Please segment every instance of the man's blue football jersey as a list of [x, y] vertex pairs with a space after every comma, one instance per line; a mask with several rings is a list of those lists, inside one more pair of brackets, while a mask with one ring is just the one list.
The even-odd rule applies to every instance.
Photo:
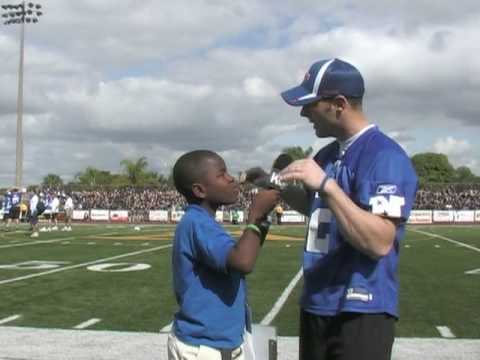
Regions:
[[3, 206], [4, 210], [4, 213], [7, 214], [9, 213], [12, 207], [12, 196], [11, 192], [6, 192], [4, 196]]
[[399, 242], [404, 234], [406, 221], [414, 202], [417, 185], [417, 177], [409, 158], [400, 146], [381, 132], [374, 126], [362, 133], [346, 150], [340, 157], [338, 141], [332, 142], [317, 153], [315, 160], [325, 171], [329, 177], [333, 178], [356, 205], [374, 214], [391, 218], [401, 219], [401, 224], [397, 226], [395, 241], [390, 253], [378, 260], [374, 260], [357, 250], [343, 239], [334, 216], [318, 193], [311, 193], [311, 214], [307, 231], [304, 253], [304, 287], [301, 303], [302, 309], [320, 315], [334, 315], [342, 312], [387, 313], [398, 317], [398, 288], [397, 269], [399, 250]]
[[11, 197], [12, 205], [13, 206], [15, 207], [20, 205], [21, 199], [21, 193], [17, 191], [15, 191], [11, 193]]

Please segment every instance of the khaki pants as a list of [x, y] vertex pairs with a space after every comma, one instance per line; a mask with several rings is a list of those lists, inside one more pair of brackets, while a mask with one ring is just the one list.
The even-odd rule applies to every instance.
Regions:
[[[168, 360], [222, 360], [221, 354], [219, 350], [206, 346], [201, 345], [199, 346], [194, 346], [186, 344], [176, 338], [174, 334], [170, 333], [168, 337]], [[232, 352], [232, 360], [245, 360], [243, 345], [242, 345], [236, 349]]]

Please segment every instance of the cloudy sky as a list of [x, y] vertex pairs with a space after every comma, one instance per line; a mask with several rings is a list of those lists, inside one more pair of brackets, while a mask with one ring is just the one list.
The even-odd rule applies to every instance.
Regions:
[[[467, 165], [480, 176], [480, 26], [480, 3], [476, 0], [447, 1], [443, 0], [392, 1], [302, 0], [177, 0], [173, 2], [140, 0], [39, 0], [45, 10], [39, 24], [27, 26], [25, 41], [24, 148], [24, 184], [39, 183], [47, 173], [59, 174], [66, 182], [88, 166], [119, 173], [121, 160], [146, 156], [152, 169], [167, 174], [175, 159], [185, 151], [203, 147], [222, 153], [232, 173], [256, 164], [268, 167], [283, 146], [320, 147], [326, 141], [317, 139], [307, 120], [299, 117], [299, 109], [287, 106], [279, 97], [280, 92], [300, 82], [311, 63], [320, 59], [338, 57], [351, 62], [363, 73], [366, 83], [365, 110], [370, 120], [399, 142], [409, 154], [430, 151], [446, 153], [455, 167]], [[13, 185], [15, 177], [16, 104], [20, 25], [0, 27], [0, 186]]]

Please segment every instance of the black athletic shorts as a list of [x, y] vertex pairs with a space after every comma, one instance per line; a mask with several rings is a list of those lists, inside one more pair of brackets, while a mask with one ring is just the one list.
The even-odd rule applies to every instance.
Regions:
[[13, 219], [19, 219], [20, 213], [20, 206], [15, 206], [11, 208], [10, 213], [10, 218]]
[[342, 313], [336, 316], [321, 316], [309, 313], [301, 309], [300, 320], [299, 359], [304, 360], [390, 360], [394, 338], [394, 330], [396, 318], [384, 313], [377, 314], [355, 313]]

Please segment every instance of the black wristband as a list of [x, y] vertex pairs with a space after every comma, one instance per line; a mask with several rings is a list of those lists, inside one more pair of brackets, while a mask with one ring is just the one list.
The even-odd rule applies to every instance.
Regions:
[[318, 191], [320, 193], [324, 193], [324, 189], [327, 182], [330, 178], [327, 176], [325, 176], [320, 185]]

